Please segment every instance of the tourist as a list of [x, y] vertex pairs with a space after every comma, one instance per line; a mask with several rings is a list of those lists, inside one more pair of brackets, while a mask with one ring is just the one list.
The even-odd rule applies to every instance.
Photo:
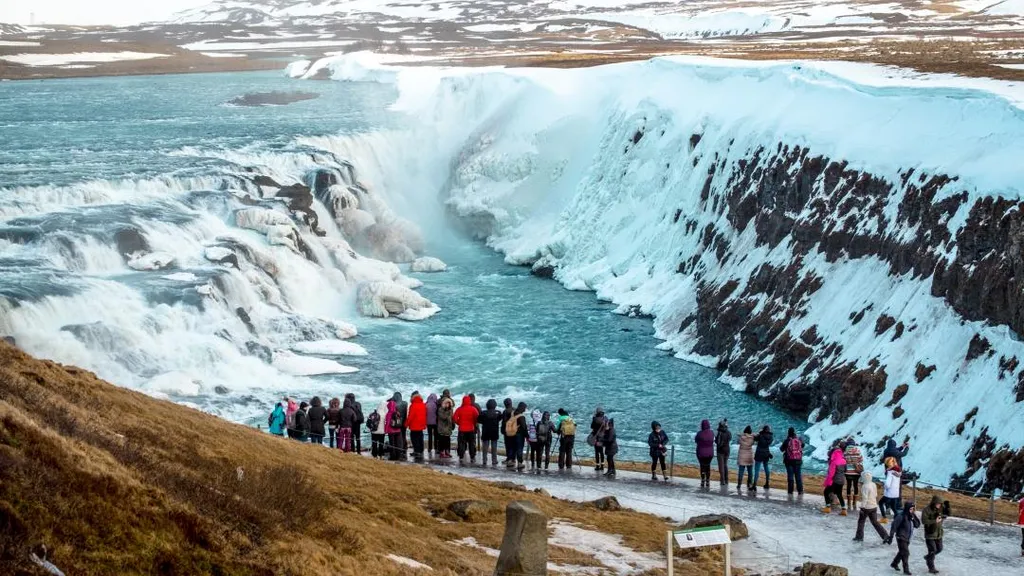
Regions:
[[483, 409], [476, 399], [475, 393], [470, 393], [469, 395], [472, 406], [476, 409], [478, 417], [477, 423], [475, 431], [476, 451], [481, 452], [482, 451], [481, 442], [481, 425], [479, 421], [479, 415], [483, 413]]
[[505, 453], [505, 464], [507, 468], [513, 468], [515, 465], [514, 453], [516, 441], [516, 434], [509, 434], [509, 421], [514, 417], [513, 401], [509, 398], [503, 399], [503, 408], [501, 424], [501, 429], [504, 441]]
[[559, 470], [572, 469], [575, 437], [576, 431], [576, 424], [574, 420], [563, 407], [558, 410], [559, 417], [557, 422], [556, 429], [560, 437], [559, 442], [559, 449], [558, 466]]
[[756, 447], [754, 457], [754, 474], [751, 491], [756, 492], [760, 470], [763, 468], [765, 475], [765, 482], [764, 487], [766, 490], [770, 488], [770, 467], [769, 462], [772, 457], [770, 449], [774, 438], [770, 426], [765, 425], [760, 433], [759, 432], [755, 438]]
[[497, 409], [497, 403], [495, 399], [489, 399], [486, 404], [486, 410], [480, 414], [478, 422], [481, 428], [482, 462], [486, 466], [489, 452], [491, 459], [491, 465], [496, 467], [498, 463], [497, 450], [497, 446], [500, 433], [502, 415]]
[[652, 482], [657, 480], [656, 470], [659, 463], [664, 480], [668, 482], [668, 476], [666, 470], [666, 462], [665, 458], [669, 441], [667, 434], [663, 431], [659, 422], [653, 421], [651, 425], [652, 432], [649, 435], [647, 441], [649, 448], [649, 453], [652, 460], [651, 468]]
[[293, 416], [294, 425], [289, 430], [289, 437], [302, 442], [306, 442], [309, 431], [309, 421], [306, 412], [308, 405], [306, 402], [301, 402]]
[[1024, 556], [1024, 495], [1018, 501], [1018, 525], [1020, 526], [1022, 539], [1021, 540], [1021, 555]]
[[385, 430], [388, 436], [388, 440], [390, 448], [389, 455], [389, 460], [396, 461], [402, 459], [403, 443], [402, 433], [403, 427], [403, 419], [396, 400], [393, 398], [387, 402], [387, 410], [385, 420]]
[[418, 394], [414, 394], [411, 399], [407, 423], [408, 428], [410, 432], [410, 437], [414, 461], [421, 464], [424, 460], [424, 434], [427, 427], [427, 408], [422, 396]]
[[361, 404], [356, 399], [355, 394], [350, 392], [345, 395], [345, 398], [351, 400], [353, 409], [355, 412], [355, 418], [352, 430], [353, 448], [356, 453], [361, 454], [361, 427], [364, 423], [365, 419]]
[[603, 445], [605, 453], [605, 459], [607, 466], [607, 472], [603, 475], [610, 479], [614, 479], [616, 474], [614, 458], [618, 451], [618, 447], [614, 421], [614, 419], [608, 419], [604, 432]]
[[539, 447], [537, 443], [537, 432], [536, 428], [541, 418], [542, 414], [539, 409], [534, 409], [531, 414], [528, 420], [527, 432], [528, 452], [527, 457], [531, 471], [539, 466]]
[[527, 435], [527, 427], [526, 414], [527, 406], [524, 402], [520, 402], [515, 410], [511, 419], [506, 425], [506, 435], [512, 436], [513, 454], [513, 460], [517, 470], [521, 472], [525, 470], [524, 455], [524, 451]]
[[352, 403], [352, 399], [346, 396], [344, 401], [341, 405], [341, 413], [338, 417], [338, 449], [344, 452], [351, 452], [354, 445], [352, 438], [356, 425], [356, 410]]
[[719, 424], [715, 438], [716, 454], [721, 487], [727, 486], [729, 482], [729, 475], [728, 460], [730, 455], [732, 434], [729, 429], [727, 419], [723, 419]]
[[427, 412], [427, 449], [430, 456], [433, 457], [437, 439], [437, 416], [438, 398], [436, 394], [432, 393], [428, 396], [425, 404]]
[[696, 454], [699, 464], [701, 484], [701, 488], [710, 487], [711, 473], [711, 469], [710, 465], [715, 453], [715, 436], [711, 429], [710, 421], [704, 418], [700, 425], [700, 431], [695, 435], [696, 450]]
[[[894, 517], [901, 509], [902, 470], [893, 457], [886, 458], [886, 474], [883, 486], [883, 500], [886, 504], [887, 508], [891, 511]], [[882, 524], [886, 523], [883, 513]]]
[[787, 493], [791, 495], [796, 491], [798, 495], [803, 495], [802, 472], [802, 467], [803, 445], [794, 428], [790, 427], [787, 432], [787, 436], [781, 446], [781, 451], [783, 455], [783, 460], [787, 473]]
[[737, 461], [738, 473], [737, 490], [739, 491], [743, 484], [744, 472], [746, 472], [747, 478], [747, 486], [748, 490], [753, 490], [753, 476], [754, 452], [753, 447], [755, 442], [751, 426], [746, 426], [738, 441], [738, 452]]
[[903, 459], [909, 451], [909, 441], [904, 441], [900, 447], [897, 447], [895, 439], [890, 438], [883, 453], [883, 460], [890, 457], [894, 458], [902, 471], [903, 467]]
[[925, 558], [929, 573], [934, 574], [939, 573], [935, 564], [936, 557], [942, 552], [944, 532], [943, 528], [944, 516], [942, 508], [943, 502], [940, 496], [933, 495], [927, 508], [923, 511], [921, 520], [924, 528], [927, 551]]
[[894, 538], [897, 540], [898, 552], [889, 566], [895, 570], [899, 570], [899, 565], [902, 564], [903, 573], [907, 575], [911, 574], [909, 567], [909, 547], [914, 528], [920, 527], [920, 522], [915, 513], [914, 502], [908, 502], [903, 506], [903, 511], [895, 516], [886, 544], [891, 544]]
[[371, 435], [371, 455], [375, 458], [379, 459], [384, 458], [386, 454], [385, 441], [387, 437], [386, 426], [388, 409], [386, 400], [380, 402], [376, 409], [370, 415], [367, 421], [367, 425]]
[[336, 444], [338, 437], [338, 430], [340, 426], [341, 402], [339, 398], [332, 398], [329, 402], [329, 406], [327, 410], [327, 416], [329, 447], [331, 448], [340, 447], [340, 443]]
[[294, 429], [294, 416], [299, 408], [299, 404], [292, 398], [288, 397], [284, 397], [286, 418], [286, 428], [290, 430]]
[[825, 506], [822, 510], [823, 513], [830, 514], [832, 509], [833, 498], [837, 499], [841, 507], [840, 515], [847, 516], [846, 503], [843, 497], [843, 487], [845, 480], [846, 462], [844, 458], [844, 447], [840, 444], [832, 448], [830, 452], [827, 473], [824, 484], [824, 490]]
[[845, 475], [847, 500], [851, 510], [857, 509], [857, 500], [859, 496], [860, 476], [864, 470], [863, 463], [863, 457], [859, 447], [854, 439], [851, 437], [846, 439], [846, 447], [844, 451], [844, 458], [847, 464], [846, 474]]
[[311, 443], [322, 445], [325, 434], [325, 424], [327, 420], [327, 411], [322, 405], [322, 400], [317, 395], [311, 399], [311, 405], [307, 412], [307, 416], [309, 423], [309, 435]]
[[472, 398], [468, 395], [462, 397], [462, 404], [455, 412], [453, 418], [454, 425], [457, 425], [457, 451], [460, 464], [463, 463], [467, 450], [470, 457], [470, 462], [475, 464], [476, 453], [477, 451], [476, 434], [479, 412], [473, 404]]
[[408, 405], [403, 399], [401, 392], [395, 392], [393, 396], [395, 403], [395, 409], [398, 416], [396, 421], [400, 422], [398, 427], [399, 431], [399, 441], [397, 446], [393, 445], [392, 449], [397, 451], [399, 460], [407, 460], [407, 444], [406, 440]]
[[437, 448], [440, 459], [450, 459], [451, 436], [455, 428], [454, 419], [455, 402], [450, 393], [447, 389], [442, 392], [442, 395], [438, 403], [437, 418], [438, 423], [437, 428]]
[[276, 435], [283, 436], [286, 426], [286, 417], [284, 408], [281, 402], [278, 402], [273, 411], [268, 418], [268, 426], [271, 434]]
[[879, 523], [877, 515], [878, 500], [877, 488], [874, 483], [870, 471], [863, 471], [860, 477], [860, 482], [862, 486], [859, 492], [861, 495], [862, 499], [854, 541], [863, 541], [865, 523], [869, 520], [883, 542], [887, 539], [887, 534], [883, 526]]
[[595, 471], [600, 471], [604, 470], [604, 463], [605, 453], [602, 441], [608, 421], [605, 415], [602, 407], [598, 406], [595, 411], [591, 424], [591, 432], [587, 440], [588, 444], [594, 448], [595, 454]]
[[538, 447], [541, 455], [538, 461], [538, 470], [542, 463], [544, 470], [549, 469], [553, 430], [553, 425], [550, 419], [550, 413], [546, 411], [542, 413], [541, 420], [537, 425], [537, 435]]

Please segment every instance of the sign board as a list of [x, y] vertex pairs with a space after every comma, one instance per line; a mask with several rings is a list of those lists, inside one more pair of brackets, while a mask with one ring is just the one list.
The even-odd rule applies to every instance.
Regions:
[[673, 533], [676, 543], [682, 549], [712, 546], [728, 545], [731, 541], [728, 531], [725, 526], [720, 525], [679, 531]]

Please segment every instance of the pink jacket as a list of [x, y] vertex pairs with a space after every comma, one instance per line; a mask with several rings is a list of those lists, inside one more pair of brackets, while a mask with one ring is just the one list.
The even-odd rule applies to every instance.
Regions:
[[396, 404], [394, 400], [389, 400], [387, 403], [387, 412], [384, 419], [385, 433], [388, 434], [398, 434], [403, 432], [403, 430], [399, 428], [393, 428], [390, 424], [392, 417], [396, 410]]
[[292, 398], [288, 398], [286, 410], [286, 425], [289, 429], [294, 427], [294, 417], [295, 413], [299, 410], [299, 406], [297, 402]]
[[842, 451], [837, 448], [832, 451], [829, 461], [829, 464], [827, 474], [824, 485], [827, 487], [832, 485], [834, 476], [835, 476], [837, 467], [846, 465], [847, 463]]

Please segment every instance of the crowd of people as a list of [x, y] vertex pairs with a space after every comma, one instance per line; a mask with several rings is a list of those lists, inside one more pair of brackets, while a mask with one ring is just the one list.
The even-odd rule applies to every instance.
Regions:
[[[568, 471], [579, 461], [575, 451], [577, 423], [564, 407], [552, 413], [535, 409], [528, 413], [528, 404], [505, 398], [499, 411], [497, 399], [489, 399], [482, 408], [473, 394], [464, 395], [458, 403], [447, 388], [438, 396], [432, 393], [424, 399], [417, 390], [407, 403], [398, 391], [366, 415], [353, 393], [329, 401], [326, 409], [318, 396], [305, 403], [287, 397], [277, 404], [268, 418], [269, 432], [305, 442], [328, 445], [343, 451], [362, 453], [362, 427], [369, 431], [371, 457], [395, 461], [408, 460], [410, 452], [415, 463], [429, 458], [452, 459], [451, 438], [455, 434], [457, 462], [475, 464], [478, 451], [483, 465], [499, 466], [498, 442], [504, 443], [504, 466], [511, 470], [549, 470], [554, 448], [557, 470]], [[859, 510], [854, 541], [863, 541], [866, 524], [870, 523], [884, 544], [897, 543], [897, 552], [890, 567], [909, 575], [910, 542], [915, 529], [924, 526], [928, 572], [937, 574], [936, 559], [943, 549], [943, 521], [949, 514], [949, 502], [935, 496], [918, 519], [914, 502], [901, 502], [905, 479], [902, 465], [910, 446], [889, 439], [882, 457], [885, 472], [880, 499], [871, 471], [866, 470], [864, 456], [855, 438], [836, 440], [828, 452], [828, 467], [823, 485], [824, 513], [848, 516], [848, 510]], [[764, 475], [763, 489], [769, 491], [774, 438], [771, 427], [765, 424], [756, 435], [748, 425], [736, 439], [737, 492], [746, 487], [749, 493], [756, 493], [762, 471]], [[713, 460], [717, 460], [719, 485], [729, 487], [731, 451], [734, 443], [727, 419], [721, 420], [714, 431], [709, 420], [702, 421], [694, 437], [702, 490], [711, 486]], [[619, 450], [614, 418], [609, 418], [601, 407], [595, 408], [585, 442], [593, 450], [594, 470], [613, 480], [616, 474], [615, 460]], [[802, 468], [804, 443], [792, 426], [778, 447], [786, 473], [788, 494], [804, 495]], [[648, 441], [652, 481], [657, 481], [659, 468], [664, 481], [670, 480], [665, 463], [671, 440], [658, 421], [653, 421]], [[1019, 506], [1022, 537], [1021, 552], [1024, 556], [1024, 498]], [[893, 520], [888, 531], [883, 526]]]

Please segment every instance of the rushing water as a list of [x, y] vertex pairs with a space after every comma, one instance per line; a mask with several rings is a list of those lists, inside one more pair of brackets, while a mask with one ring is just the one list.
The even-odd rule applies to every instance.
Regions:
[[[744, 425], [771, 424], [780, 440], [787, 426], [803, 429], [806, 424], [717, 381], [717, 372], [675, 359], [656, 349], [649, 320], [619, 316], [589, 293], [572, 292], [511, 265], [482, 245], [441, 230], [427, 229], [428, 253], [448, 262], [447, 273], [414, 275], [426, 284], [419, 291], [441, 307], [443, 312], [419, 324], [357, 318], [345, 290], [320, 279], [306, 261], [278, 246], [275, 253], [285, 305], [268, 306], [237, 274], [202, 258], [203, 247], [238, 230], [230, 226], [230, 209], [197, 193], [226, 196], [242, 176], [255, 171], [299, 179], [326, 162], [337, 167], [339, 160], [310, 142], [308, 136], [357, 135], [401, 128], [402, 118], [386, 109], [394, 95], [391, 87], [368, 83], [298, 83], [270, 73], [248, 73], [13, 82], [0, 85], [0, 333], [12, 334], [28, 352], [84, 365], [117, 382], [205, 409], [235, 420], [256, 421], [282, 392], [333, 397], [354, 389], [368, 406], [393, 391], [477, 393], [479, 399], [510, 397], [547, 410], [566, 407], [585, 425], [594, 406], [601, 405], [615, 418], [623, 444], [642, 442], [652, 420], [660, 420], [675, 443], [689, 444], [700, 420], [728, 417], [735, 433]], [[243, 345], [245, 331], [232, 311], [239, 306], [250, 310], [265, 345], [285, 349], [301, 334], [325, 330], [316, 317], [354, 322], [369, 356], [335, 359], [361, 369], [359, 373], [299, 378], [281, 375]], [[127, 225], [142, 230], [152, 245], [177, 257], [173, 270], [141, 271], [128, 269], [114, 248], [110, 231]], [[298, 89], [320, 93], [320, 98], [279, 107], [235, 108], [223, 103], [246, 92]], [[207, 286], [219, 277], [219, 294], [211, 300]], [[625, 448], [625, 456], [644, 457], [644, 448]], [[691, 460], [688, 448], [677, 458]]]

